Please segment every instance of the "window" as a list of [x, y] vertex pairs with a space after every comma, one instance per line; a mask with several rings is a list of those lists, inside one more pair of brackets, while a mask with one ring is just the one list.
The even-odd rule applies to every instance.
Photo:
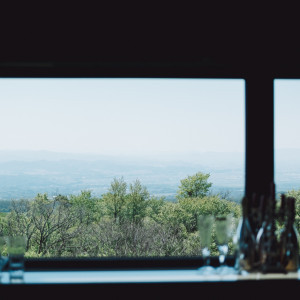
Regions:
[[[0, 80], [1, 100], [0, 124], [3, 129], [1, 136], [1, 169], [0, 198], [3, 205], [2, 214], [9, 217], [10, 226], [3, 230], [10, 235], [23, 234], [30, 238], [27, 245], [27, 257], [99, 257], [200, 256], [195, 215], [201, 207], [214, 200], [215, 214], [219, 203], [226, 203], [226, 213], [232, 212], [238, 217], [240, 213], [239, 203], [244, 194], [245, 112], [245, 83], [243, 79], [151, 78], [4, 78]], [[182, 180], [187, 179], [191, 183], [197, 173], [207, 186], [190, 195], [184, 191]], [[14, 200], [11, 209], [5, 205]]]
[[[59, 271], [96, 270], [121, 270], [118, 283], [113, 277], [113, 272], [109, 272], [112, 276], [108, 285], [102, 283], [107, 282], [106, 272], [102, 272], [103, 279], [100, 284], [100, 292], [108, 286], [115, 293], [115, 287], [128, 287], [124, 274], [128, 274], [122, 270], [137, 269], [144, 271], [148, 269], [159, 269], [153, 278], [153, 273], [150, 280], [153, 285], [141, 285], [137, 288], [143, 289], [144, 294], [146, 286], [151, 290], [153, 286], [156, 293], [159, 286], [166, 287], [165, 285], [157, 284], [157, 275], [162, 275], [168, 283], [174, 283], [168, 286], [174, 293], [174, 288], [190, 287], [195, 286], [201, 294], [205, 288], [211, 292], [217, 285], [220, 292], [219, 287], [223, 286], [227, 289], [231, 284], [233, 289], [240, 287], [243, 291], [245, 287], [249, 289], [249, 282], [244, 280], [235, 283], [231, 282], [215, 282], [211, 284], [204, 282], [193, 282], [183, 274], [176, 273], [178, 277], [174, 277], [173, 270], [187, 269], [196, 270], [203, 262], [200, 256], [178, 257], [163, 257], [159, 258], [129, 257], [125, 258], [115, 257], [102, 257], [97, 259], [90, 257], [69, 259], [65, 258], [50, 257], [26, 258], [25, 263], [25, 270], [30, 271], [60, 270], [57, 272], [26, 272], [32, 276], [34, 292], [38, 286], [44, 290], [45, 286], [39, 283], [59, 283], [55, 274], [60, 273], [58, 277], [65, 283], [94, 283], [93, 272], [61, 272]], [[269, 182], [273, 180], [273, 76], [260, 77], [252, 76], [246, 76], [245, 82], [246, 105], [245, 110], [246, 114], [245, 119], [246, 126], [245, 145], [245, 194], [249, 196], [253, 192], [269, 193]], [[60, 78], [78, 78], [75, 76], [94, 76], [98, 78], [106, 77], [107, 73], [116, 75], [137, 75], [130, 67], [125, 71], [119, 68], [108, 71], [109, 68], [98, 72], [93, 69], [88, 71], [80, 67], [69, 70], [52, 69], [48, 70], [37, 70], [33, 67], [28, 69], [9, 69], [8, 72], [2, 69], [1, 76], [6, 80], [16, 79], [21, 80], [20, 75], [30, 80], [33, 74], [41, 79]], [[191, 78], [195, 79], [215, 77], [224, 74], [226, 79], [232, 79], [227, 76], [233, 73], [220, 72], [216, 69], [205, 71], [188, 70], [179, 67], [176, 71], [176, 75], [167, 67], [159, 67], [155, 72], [146, 68], [142, 73], [146, 78], [154, 77], [159, 78], [167, 75], [176, 78], [180, 75], [182, 79]], [[137, 276], [140, 276], [139, 272], [133, 272], [130, 283], [142, 282], [143, 279], [137, 280]], [[256, 281], [254, 285], [261, 284], [266, 287], [268, 281]], [[298, 286], [298, 280], [289, 281], [294, 287]], [[50, 276], [46, 281], [40, 273], [45, 273]], [[131, 283], [132, 291], [136, 292], [137, 285]], [[213, 256], [211, 263], [217, 265], [217, 258]], [[243, 78], [245, 74], [241, 71], [237, 78]], [[281, 290], [280, 281], [276, 280], [276, 285]], [[167, 269], [169, 276], [159, 270]], [[76, 288], [82, 289], [82, 285], [72, 285]], [[87, 284], [86, 288], [91, 292], [91, 285]], [[57, 284], [54, 289], [50, 285], [49, 289], [57, 291]], [[270, 280], [270, 287], [274, 285], [274, 281]], [[99, 285], [94, 285], [99, 290]], [[277, 290], [272, 292], [277, 295]], [[8, 78], [13, 74], [14, 78]], [[5, 282], [9, 282], [8, 276]], [[145, 282], [149, 283], [149, 277]], [[183, 276], [186, 281], [182, 282]]]
[[295, 224], [299, 233], [300, 228], [300, 222], [299, 218], [300, 212], [300, 201], [300, 160], [300, 148], [298, 136], [300, 129], [300, 125], [298, 116], [299, 112], [299, 105], [300, 83], [300, 79], [275, 79], [274, 82], [275, 130], [275, 178], [277, 186], [277, 197], [279, 201], [280, 195], [281, 194], [294, 197], [296, 200], [296, 215]]
[[300, 186], [299, 175], [299, 168], [300, 148], [298, 136], [299, 132], [299, 120], [298, 116], [299, 108], [298, 110], [300, 89], [300, 81], [297, 79], [277, 79], [274, 81], [275, 95], [275, 175], [278, 192], [285, 193], [291, 190], [298, 190]]

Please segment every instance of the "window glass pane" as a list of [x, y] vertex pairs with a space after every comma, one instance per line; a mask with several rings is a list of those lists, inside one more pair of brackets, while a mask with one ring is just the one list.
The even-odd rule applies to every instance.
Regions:
[[275, 112], [275, 175], [276, 189], [278, 193], [286, 193], [292, 190], [300, 190], [300, 141], [298, 137], [300, 130], [299, 114], [300, 106], [300, 80], [296, 79], [275, 79], [274, 84]]
[[219, 214], [233, 212], [237, 218], [240, 212], [239, 203], [244, 193], [245, 95], [245, 80], [225, 79], [50, 79], [0, 79], [0, 183], [1, 235], [25, 234], [28, 238], [26, 255], [30, 257], [57, 256], [145, 256], [200, 255], [200, 244], [195, 215], [201, 213]]
[[279, 203], [280, 195], [283, 194], [294, 197], [296, 200], [296, 208], [295, 225], [298, 231], [300, 230], [300, 143], [299, 139], [300, 125], [299, 119], [300, 103], [300, 79], [276, 79], [274, 82], [274, 87], [275, 129], [275, 151], [274, 155], [275, 179], [278, 203]]

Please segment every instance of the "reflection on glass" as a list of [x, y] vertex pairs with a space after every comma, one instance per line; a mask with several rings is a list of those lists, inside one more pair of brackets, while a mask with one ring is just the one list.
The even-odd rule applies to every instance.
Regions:
[[2, 276], [2, 271], [4, 266], [6, 262], [6, 257], [4, 255], [4, 251], [6, 244], [6, 240], [4, 236], [0, 236], [0, 282], [1, 284]]
[[23, 283], [24, 279], [24, 256], [26, 248], [26, 237], [24, 236], [11, 236], [9, 237], [8, 238], [8, 259], [9, 257], [8, 263], [9, 273], [10, 283]]
[[199, 269], [199, 273], [207, 275], [212, 274], [214, 273], [214, 269], [210, 264], [210, 251], [212, 232], [214, 217], [211, 215], [199, 215], [198, 218], [198, 230], [200, 238], [200, 243], [202, 251], [202, 255], [204, 260], [204, 265], [200, 268]]
[[225, 262], [227, 254], [228, 254], [229, 247], [229, 243], [230, 239], [233, 235], [234, 229], [234, 220], [232, 216], [233, 215], [228, 215], [224, 216], [217, 216], [216, 219], [216, 229], [215, 227], [216, 235], [216, 239], [219, 252], [219, 260], [220, 266], [218, 269], [218, 273], [221, 274], [227, 274], [232, 273], [234, 269], [227, 266]]

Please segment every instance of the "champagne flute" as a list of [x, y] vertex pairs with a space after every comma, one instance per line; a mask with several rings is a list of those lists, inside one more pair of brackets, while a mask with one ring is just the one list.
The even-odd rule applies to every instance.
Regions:
[[27, 241], [25, 236], [9, 236], [8, 239], [8, 263], [10, 282], [13, 283], [23, 283], [24, 281], [24, 258], [26, 246]]
[[228, 254], [229, 247], [228, 243], [233, 234], [234, 228], [234, 220], [232, 215], [223, 215], [221, 216], [217, 216], [216, 219], [216, 228], [215, 226], [216, 239], [219, 252], [219, 262], [220, 266], [218, 269], [218, 273], [221, 274], [228, 274], [233, 273], [234, 269], [227, 266], [225, 262], [227, 254]]
[[214, 274], [214, 269], [210, 264], [210, 250], [212, 231], [214, 219], [215, 218], [211, 215], [199, 215], [198, 218], [198, 230], [200, 239], [200, 243], [202, 251], [202, 255], [204, 260], [204, 262], [203, 266], [198, 269], [200, 273], [200, 274], [207, 275]]
[[6, 238], [4, 236], [0, 236], [0, 284], [2, 280], [2, 272], [6, 262], [6, 257], [4, 255], [4, 251], [6, 244]]

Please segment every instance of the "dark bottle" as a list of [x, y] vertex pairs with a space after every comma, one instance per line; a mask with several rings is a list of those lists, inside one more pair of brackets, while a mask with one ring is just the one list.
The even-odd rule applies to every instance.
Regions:
[[273, 197], [269, 197], [264, 199], [265, 203], [264, 215], [264, 219], [261, 227], [257, 235], [257, 245], [258, 249], [259, 257], [260, 270], [264, 273], [279, 272], [285, 272], [285, 271], [281, 264], [280, 258], [279, 243], [277, 239], [276, 231], [275, 214], [275, 208], [276, 202]]
[[298, 232], [296, 228], [294, 223], [295, 219], [295, 198], [287, 197], [281, 199], [286, 203], [283, 203], [285, 220], [284, 221], [284, 227], [280, 235], [280, 253], [281, 263], [287, 272], [297, 271], [299, 267], [299, 239]]
[[251, 205], [249, 208], [249, 219], [252, 230], [254, 232], [255, 236], [258, 234], [258, 230], [259, 230], [261, 226], [261, 222], [262, 214], [260, 205], [262, 200], [255, 194], [253, 194], [251, 201]]
[[254, 247], [253, 252], [253, 257], [252, 266], [253, 270], [258, 270], [260, 265], [260, 259], [257, 245], [256, 240], [256, 238], [260, 229], [262, 225], [262, 218], [263, 214], [262, 210], [262, 206], [264, 202], [264, 198], [263, 196], [259, 197], [255, 194], [254, 193], [249, 204], [248, 215], [250, 225], [253, 233], [253, 237], [255, 241], [253, 247]]
[[286, 196], [283, 194], [281, 194], [281, 197], [279, 210], [277, 215], [277, 219], [279, 223], [279, 225], [283, 226], [285, 221], [286, 207]]
[[236, 259], [236, 263], [235, 268], [240, 271], [244, 270], [249, 271], [254, 271], [255, 253], [255, 235], [251, 226], [249, 215], [249, 211], [250, 207], [249, 205], [249, 201], [246, 196], [242, 200], [242, 217], [238, 226], [237, 233], [237, 240]]

